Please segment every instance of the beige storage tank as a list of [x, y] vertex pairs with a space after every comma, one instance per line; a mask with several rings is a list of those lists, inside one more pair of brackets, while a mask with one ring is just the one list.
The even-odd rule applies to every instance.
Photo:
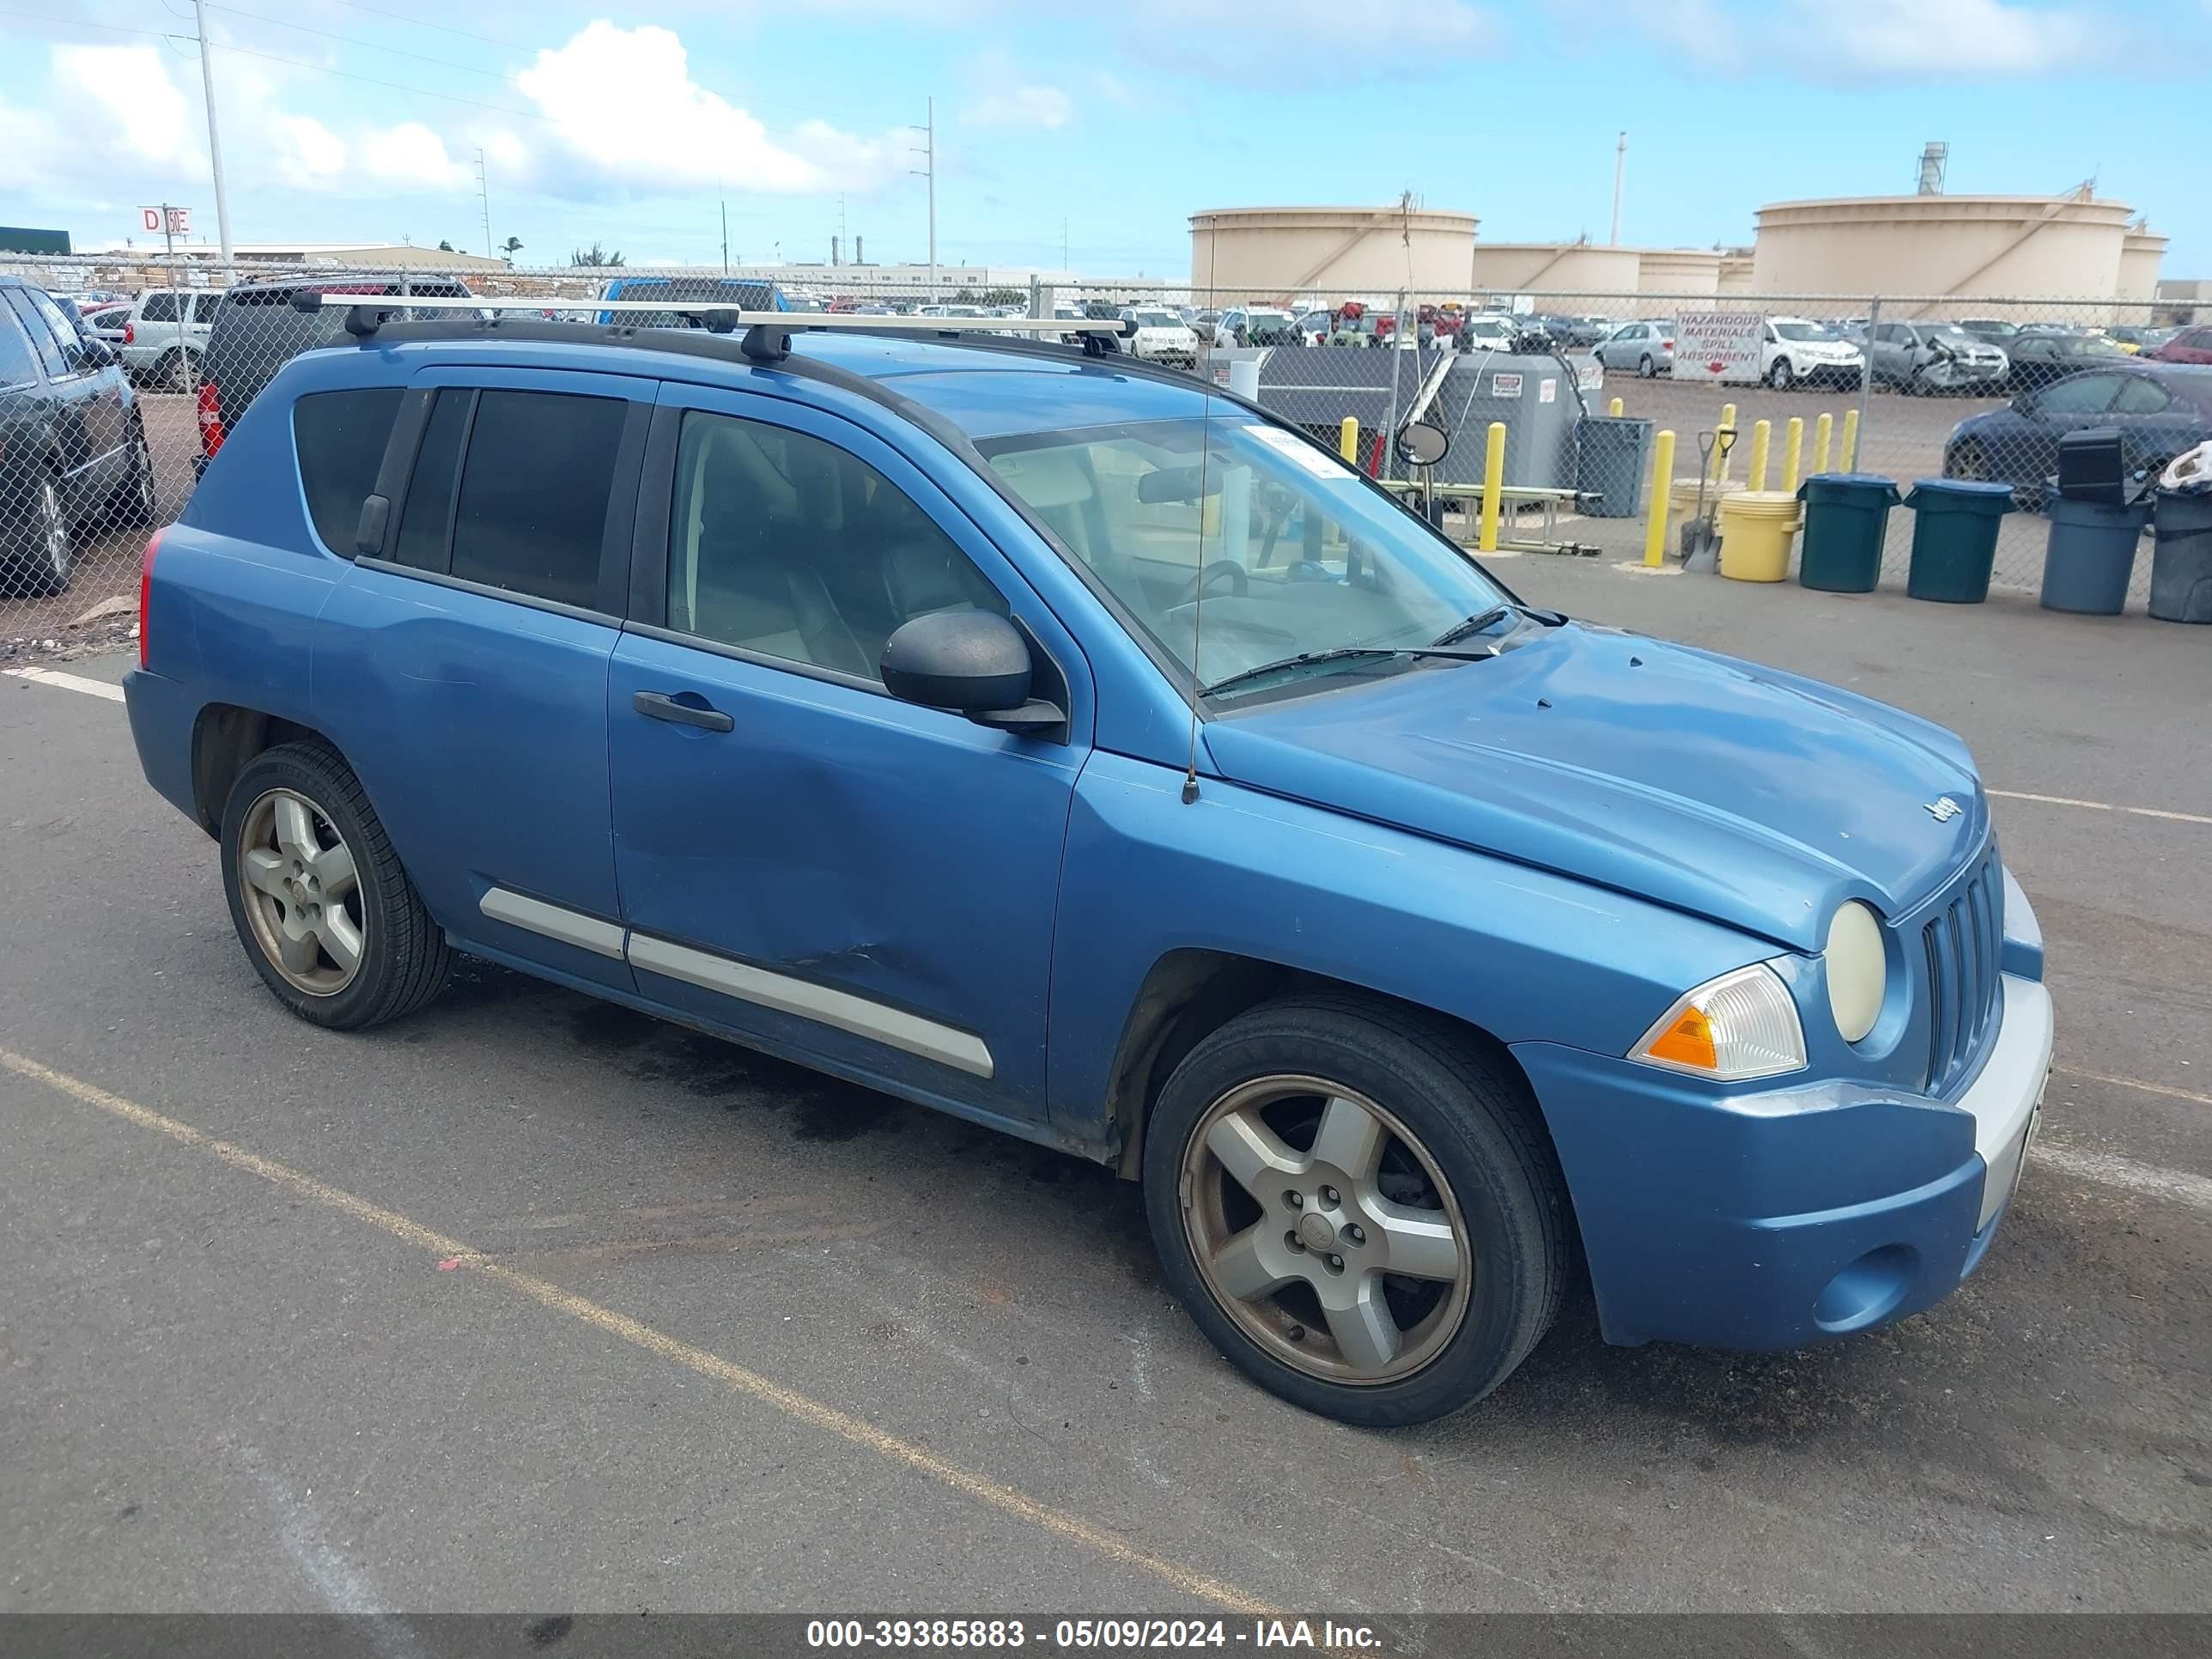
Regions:
[[1465, 294], [1473, 282], [1471, 257], [1478, 220], [1472, 214], [1395, 204], [1379, 207], [1256, 207], [1207, 210], [1190, 216], [1192, 286], [1221, 299], [1288, 300], [1302, 296], [1378, 297], [1404, 289], [1439, 294]]
[[[2148, 302], [2154, 297], [2158, 286], [2160, 269], [2168, 239], [2140, 225], [2127, 231], [2122, 244], [2117, 292], [2120, 299]], [[2119, 320], [2140, 322], [2144, 319], [2137, 307], [2130, 307], [2128, 314]]]
[[1639, 255], [1639, 292], [1649, 295], [1704, 296], [1717, 294], [1723, 255], [1718, 249], [1644, 249]]
[[1543, 292], [1595, 295], [1634, 293], [1638, 286], [1640, 254], [1637, 249], [1586, 243], [1501, 243], [1477, 240], [1473, 252], [1474, 287], [1486, 292]]
[[1855, 198], [1775, 204], [1759, 210], [1753, 285], [1761, 293], [2104, 299], [2121, 290], [2123, 248], [2134, 213], [2126, 204], [2077, 193], [2056, 198], [1983, 195], [1924, 195]]

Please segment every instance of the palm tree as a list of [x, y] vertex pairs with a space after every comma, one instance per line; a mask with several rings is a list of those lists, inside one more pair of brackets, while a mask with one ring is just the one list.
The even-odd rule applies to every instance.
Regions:
[[622, 266], [624, 263], [623, 254], [618, 250], [610, 252], [603, 250], [599, 242], [596, 239], [589, 249], [579, 249], [572, 252], [571, 264], [576, 267], [609, 267]]

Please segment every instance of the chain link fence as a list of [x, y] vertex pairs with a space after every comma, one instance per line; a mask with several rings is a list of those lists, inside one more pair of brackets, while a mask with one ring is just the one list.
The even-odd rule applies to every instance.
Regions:
[[[738, 272], [577, 267], [487, 270], [238, 264], [233, 272], [134, 256], [1, 258], [0, 320], [0, 641], [56, 635], [94, 615], [128, 611], [148, 529], [176, 517], [231, 424], [290, 356], [343, 337], [343, 307], [307, 314], [290, 302], [303, 286], [342, 296], [668, 300], [668, 314], [624, 313], [625, 324], [685, 325], [687, 301], [911, 316], [917, 325], [988, 330], [994, 316], [1126, 317], [1133, 327], [1120, 348], [1160, 365], [1245, 389], [1395, 489], [1417, 490], [1450, 533], [1477, 540], [1490, 424], [1505, 426], [1499, 545], [1627, 560], [1642, 556], [1646, 513], [1671, 482], [1652, 477], [1652, 434], [1675, 433], [1674, 479], [1790, 489], [1812, 472], [1853, 468], [1896, 478], [1969, 477], [2013, 484], [2016, 510], [2002, 522], [1994, 580], [2017, 589], [2039, 583], [2059, 435], [2086, 426], [2119, 425], [2130, 464], [2148, 468], [2212, 435], [2212, 405], [2190, 401], [2147, 362], [2176, 333], [2194, 338], [2196, 318], [2142, 302], [1690, 295], [1212, 289], [1164, 280], [962, 288], [908, 268], [821, 267], [803, 283]], [[1739, 356], [1724, 379], [1676, 361], [1681, 318], [1733, 313], [1757, 331], [1756, 356]], [[1416, 420], [1443, 428], [1450, 450], [1419, 481], [1389, 440]], [[1882, 580], [1901, 586], [1908, 561], [1911, 515], [1893, 514]], [[1700, 467], [1700, 448], [1729, 427], [1734, 447]], [[2148, 585], [2148, 555], [2137, 560], [2135, 597]]]

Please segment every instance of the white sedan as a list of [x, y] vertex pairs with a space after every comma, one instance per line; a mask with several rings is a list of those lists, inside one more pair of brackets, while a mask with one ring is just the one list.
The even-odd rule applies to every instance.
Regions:
[[1124, 322], [1134, 321], [1134, 336], [1126, 340], [1123, 349], [1141, 360], [1188, 368], [1195, 365], [1199, 345], [1197, 334], [1176, 313], [1163, 307], [1139, 307], [1121, 312]]

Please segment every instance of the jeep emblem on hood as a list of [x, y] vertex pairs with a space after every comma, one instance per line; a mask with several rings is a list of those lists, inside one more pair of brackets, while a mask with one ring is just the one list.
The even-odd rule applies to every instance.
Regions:
[[1931, 802], [1924, 804], [1924, 809], [1939, 823], [1946, 823], [1960, 813], [1964, 809], [1951, 796], [1944, 795]]

